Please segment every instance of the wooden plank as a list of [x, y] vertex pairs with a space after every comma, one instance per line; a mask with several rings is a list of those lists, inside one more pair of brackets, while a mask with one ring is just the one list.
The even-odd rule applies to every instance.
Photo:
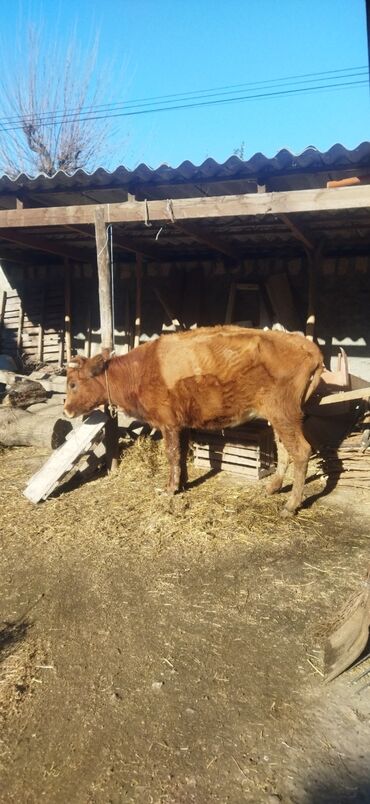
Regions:
[[296, 312], [289, 282], [286, 273], [272, 275], [266, 279], [265, 283], [269, 298], [278, 322], [280, 323], [290, 331], [295, 331], [300, 330], [301, 324], [298, 316]]
[[202, 453], [198, 451], [195, 452], [195, 460], [200, 461], [219, 462], [223, 464], [230, 464], [234, 466], [243, 466], [258, 469], [260, 466], [260, 460], [257, 455], [252, 458], [248, 458], [222, 453], [224, 452], [211, 449]]
[[94, 216], [96, 243], [99, 290], [99, 300], [101, 331], [101, 339], [103, 348], [113, 351], [113, 319], [112, 308], [111, 285], [111, 275], [107, 235], [105, 219], [105, 206], [95, 207]]
[[[275, 215], [304, 212], [316, 212], [330, 210], [344, 210], [360, 208], [370, 208], [370, 185], [361, 185], [353, 187], [325, 188], [264, 193], [183, 199], [172, 200], [173, 217], [177, 220], [260, 215]], [[94, 224], [96, 207], [92, 204], [86, 205], [8, 210], [0, 210], [0, 228], [25, 227], [69, 226], [81, 224]], [[148, 214], [150, 220], [163, 221], [171, 219], [167, 200], [144, 202], [134, 201], [101, 205], [106, 223], [137, 221], [145, 221]]]
[[211, 450], [224, 455], [236, 456], [254, 459], [256, 459], [260, 453], [266, 455], [270, 454], [268, 451], [261, 449], [257, 443], [253, 448], [239, 444], [222, 443], [209, 441], [208, 443], [192, 443], [198, 454], [206, 454]]
[[18, 323], [19, 317], [19, 306], [17, 311], [11, 314], [7, 313], [4, 314], [3, 325], [6, 327], [11, 326]]
[[204, 459], [204, 460], [197, 459], [193, 464], [198, 468], [210, 470], [213, 469], [221, 470], [247, 477], [254, 479], [259, 479], [258, 473], [245, 466], [238, 466], [233, 469], [231, 465], [216, 461], [212, 461], [212, 463], [208, 460]]
[[[337, 403], [351, 401], [351, 400], [370, 399], [370, 386], [365, 388], [348, 391], [345, 391], [336, 393], [326, 396], [322, 397], [318, 403], [318, 406], [320, 406]], [[310, 410], [311, 413], [311, 407]]]
[[354, 390], [359, 388], [370, 387], [370, 381], [367, 381], [350, 373], [349, 373], [348, 377], [349, 381], [349, 385], [351, 390]]
[[240, 464], [235, 464], [222, 460], [218, 460], [216, 459], [211, 461], [208, 459], [202, 458], [194, 459], [194, 465], [200, 468], [212, 469], [216, 468], [228, 472], [245, 476], [257, 480], [270, 474], [274, 471], [275, 467], [274, 466], [268, 467], [260, 467], [256, 465], [252, 467]]
[[84, 421], [78, 429], [72, 431], [65, 443], [54, 452], [39, 471], [31, 478], [23, 493], [31, 502], [36, 503], [49, 496], [77, 460], [92, 444], [106, 423], [107, 417], [105, 413], [96, 410]]

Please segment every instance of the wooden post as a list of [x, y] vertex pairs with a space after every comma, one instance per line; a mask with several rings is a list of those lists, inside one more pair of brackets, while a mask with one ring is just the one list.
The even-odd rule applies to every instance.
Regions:
[[126, 288], [124, 317], [125, 315], [125, 339], [124, 352], [130, 351], [132, 347], [132, 329], [130, 317], [129, 287], [127, 283]]
[[99, 285], [99, 298], [101, 333], [101, 340], [103, 348], [113, 351], [113, 324], [111, 285], [111, 276], [108, 243], [105, 220], [104, 207], [103, 206], [95, 208], [95, 232], [97, 256], [98, 279]]
[[71, 268], [69, 259], [65, 258], [64, 262], [65, 276], [64, 288], [65, 308], [64, 323], [65, 321], [65, 337], [66, 359], [67, 363], [71, 361], [72, 351], [71, 326]]
[[138, 346], [140, 341], [141, 327], [141, 318], [142, 296], [142, 258], [141, 254], [136, 253], [136, 303], [135, 326], [134, 343], [134, 347]]
[[23, 330], [24, 312], [22, 300], [20, 299], [19, 317], [18, 321], [17, 338], [17, 355], [19, 358], [22, 345], [22, 334]]
[[[113, 317], [111, 283], [111, 271], [109, 255], [108, 242], [105, 220], [104, 207], [100, 206], [95, 208], [95, 231], [97, 258], [101, 336], [102, 347], [113, 351]], [[117, 417], [113, 417], [109, 414], [105, 429], [105, 434], [106, 456], [107, 468], [109, 472], [116, 470], [118, 466], [118, 424]]]
[[85, 350], [85, 355], [88, 359], [91, 355], [91, 298], [89, 297], [87, 304], [86, 322], [85, 327], [86, 325], [86, 334], [85, 345], [84, 352]]
[[43, 359], [44, 343], [44, 320], [45, 298], [45, 284], [43, 288], [43, 293], [41, 307], [41, 314], [40, 318], [38, 335], [37, 354], [37, 358], [39, 363], [41, 363]]
[[3, 335], [3, 330], [4, 318], [7, 295], [5, 290], [3, 290], [2, 292], [1, 290], [0, 312], [0, 348]]
[[306, 324], [306, 337], [312, 341], [314, 340], [316, 321], [316, 275], [320, 267], [321, 253], [321, 245], [313, 251], [307, 251], [308, 269], [308, 300]]
[[165, 312], [165, 313], [171, 322], [175, 329], [175, 332], [185, 328], [183, 324], [177, 319], [174, 313], [170, 308], [167, 302], [163, 297], [160, 291], [156, 288], [154, 288], [154, 292]]

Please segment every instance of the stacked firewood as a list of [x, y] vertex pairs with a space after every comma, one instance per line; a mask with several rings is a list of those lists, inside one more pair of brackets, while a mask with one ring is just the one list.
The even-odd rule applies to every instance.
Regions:
[[339, 447], [335, 448], [330, 447], [321, 449], [321, 466], [324, 476], [341, 486], [355, 487], [365, 489], [370, 489], [370, 421], [365, 421], [357, 429], [343, 440]]

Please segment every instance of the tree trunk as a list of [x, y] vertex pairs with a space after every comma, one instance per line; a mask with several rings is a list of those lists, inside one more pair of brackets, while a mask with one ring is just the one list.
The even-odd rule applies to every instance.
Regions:
[[38, 411], [37, 413], [4, 406], [0, 408], [0, 445], [7, 446], [34, 446], [47, 447], [54, 449], [62, 444], [66, 436], [72, 429], [72, 422], [63, 418], [55, 406], [47, 406], [45, 412]]
[[26, 408], [33, 404], [40, 402], [44, 402], [48, 397], [48, 393], [39, 382], [31, 381], [24, 379], [23, 380], [15, 382], [3, 399], [2, 405], [19, 408]]

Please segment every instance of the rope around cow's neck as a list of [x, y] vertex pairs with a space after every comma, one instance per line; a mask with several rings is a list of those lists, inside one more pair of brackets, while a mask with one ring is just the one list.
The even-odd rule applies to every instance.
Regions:
[[111, 399], [110, 390], [108, 379], [107, 369], [105, 367], [105, 375], [106, 387], [108, 399], [108, 409], [110, 414], [112, 418], [116, 418], [118, 415], [118, 410], [117, 406], [113, 404]]

